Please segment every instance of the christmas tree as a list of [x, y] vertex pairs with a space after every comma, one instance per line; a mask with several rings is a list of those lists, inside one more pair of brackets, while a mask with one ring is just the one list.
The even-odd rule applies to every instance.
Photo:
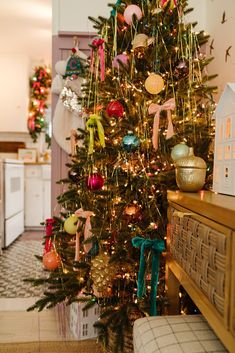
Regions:
[[176, 189], [173, 161], [170, 156], [173, 146], [178, 146], [175, 152], [181, 154], [181, 141], [193, 147], [195, 152], [207, 162], [208, 176], [211, 172], [211, 160], [210, 145], [213, 137], [212, 114], [214, 107], [212, 95], [215, 88], [207, 84], [214, 77], [207, 74], [207, 66], [212, 58], [206, 58], [201, 49], [208, 39], [204, 32], [194, 32], [195, 23], [187, 23], [186, 16], [190, 11], [185, 0], [124, 0], [116, 2], [108, 19], [101, 17], [92, 20], [98, 35], [92, 42], [90, 66], [82, 100], [86, 130], [78, 129], [77, 138], [84, 142], [72, 156], [67, 179], [60, 182], [68, 184], [66, 191], [57, 198], [61, 208], [61, 216], [54, 219], [52, 242], [43, 257], [43, 262], [46, 269], [45, 278], [31, 280], [36, 285], [46, 284], [47, 288], [43, 297], [30, 309], [52, 307], [62, 301], [69, 304], [75, 301], [87, 301], [87, 308], [97, 302], [103, 310], [98, 324], [106, 339], [114, 329], [119, 338], [116, 342], [116, 351], [125, 352], [125, 333], [130, 332], [134, 320], [144, 315], [155, 315], [164, 312], [165, 295], [164, 282], [164, 259], [167, 218], [167, 189]]

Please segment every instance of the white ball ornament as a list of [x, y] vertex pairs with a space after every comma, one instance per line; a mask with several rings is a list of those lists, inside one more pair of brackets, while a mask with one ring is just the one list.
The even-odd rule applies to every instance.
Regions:
[[135, 15], [139, 21], [142, 17], [142, 12], [139, 6], [135, 5], [128, 5], [125, 10], [123, 16], [124, 14], [124, 19], [127, 24], [132, 24], [133, 20], [133, 16]]
[[145, 87], [147, 91], [151, 94], [157, 94], [161, 92], [164, 87], [164, 82], [163, 78], [159, 75], [154, 73], [151, 73], [148, 77], [145, 82]]
[[171, 152], [171, 157], [174, 162], [175, 162], [180, 159], [188, 156], [189, 154], [190, 148], [183, 142], [174, 146]]
[[71, 235], [75, 235], [77, 230], [77, 227], [78, 217], [77, 217], [73, 215], [69, 217], [65, 220], [64, 225], [64, 229], [67, 233]]

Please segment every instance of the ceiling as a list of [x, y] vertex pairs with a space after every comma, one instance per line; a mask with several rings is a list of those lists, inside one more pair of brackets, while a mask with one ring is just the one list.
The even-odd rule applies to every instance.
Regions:
[[23, 55], [29, 57], [30, 61], [45, 64], [51, 64], [51, 58], [52, 24], [52, 0], [0, 0], [0, 55], [10, 54]]

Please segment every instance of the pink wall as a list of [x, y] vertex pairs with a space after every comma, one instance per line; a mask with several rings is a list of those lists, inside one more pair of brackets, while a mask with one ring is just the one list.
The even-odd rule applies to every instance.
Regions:
[[[59, 32], [58, 35], [54, 35], [52, 39], [52, 74], [54, 78], [55, 72], [54, 67], [56, 62], [59, 60], [67, 59], [71, 53], [71, 49], [74, 45], [74, 36], [78, 36], [79, 45], [79, 49], [89, 56], [90, 51], [89, 44], [91, 40], [95, 35], [95, 33], [73, 32]], [[68, 170], [65, 164], [69, 162], [70, 158], [60, 147], [52, 136], [52, 202], [52, 215], [58, 215], [59, 209], [56, 198], [63, 192], [63, 186], [56, 184], [59, 180], [67, 177]], [[55, 107], [57, 102], [58, 96], [54, 94], [52, 96], [52, 118], [53, 116]], [[53, 125], [53, 119], [52, 122]]]

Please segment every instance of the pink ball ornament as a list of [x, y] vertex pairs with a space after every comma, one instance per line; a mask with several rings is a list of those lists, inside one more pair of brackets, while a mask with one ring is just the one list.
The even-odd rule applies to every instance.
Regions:
[[87, 180], [87, 185], [88, 189], [92, 190], [93, 191], [102, 189], [102, 188], [104, 184], [104, 180], [102, 176], [98, 173], [94, 173], [89, 176]]
[[133, 19], [133, 15], [135, 15], [139, 21], [142, 17], [142, 12], [140, 8], [136, 5], [130, 5], [128, 6], [127, 6], [124, 12], [124, 18], [126, 23], [130, 25], [131, 24], [132, 24]]
[[116, 55], [113, 60], [112, 65], [115, 68], [120, 69], [120, 65], [119, 61], [120, 62], [125, 66], [128, 66], [129, 59], [127, 55], [123, 54], [118, 54], [120, 55]]

